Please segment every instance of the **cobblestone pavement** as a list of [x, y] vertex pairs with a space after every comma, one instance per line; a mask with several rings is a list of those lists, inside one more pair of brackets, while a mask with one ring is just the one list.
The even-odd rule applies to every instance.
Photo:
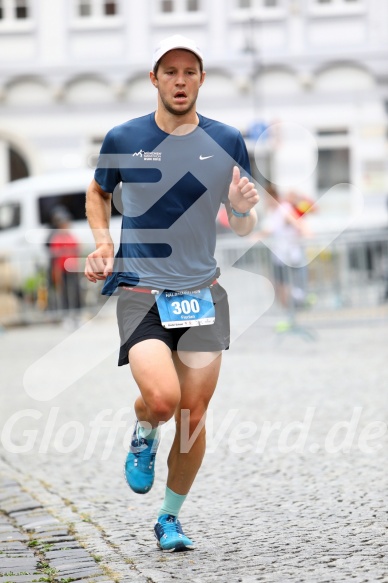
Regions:
[[292, 330], [278, 335], [262, 319], [250, 327], [225, 355], [219, 386], [210, 407], [207, 426], [208, 450], [199, 475], [180, 515], [184, 530], [197, 542], [197, 550], [187, 553], [163, 554], [156, 548], [152, 528], [164, 491], [167, 452], [172, 438], [172, 424], [166, 425], [156, 466], [157, 475], [153, 491], [141, 497], [128, 490], [121, 473], [134, 416], [131, 407], [137, 391], [127, 367], [117, 368], [117, 333], [114, 318], [108, 315], [91, 326], [86, 325], [75, 334], [59, 325], [11, 329], [0, 335], [1, 370], [0, 557], [0, 582], [63, 581], [161, 583], [173, 581], [195, 583], [250, 583], [256, 581], [287, 583], [388, 582], [387, 427], [387, 363], [388, 325], [328, 326], [315, 330], [315, 341]]

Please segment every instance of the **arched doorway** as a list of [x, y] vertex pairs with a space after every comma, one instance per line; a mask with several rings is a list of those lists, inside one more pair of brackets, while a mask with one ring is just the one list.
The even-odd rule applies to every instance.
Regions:
[[9, 180], [12, 181], [22, 178], [28, 177], [30, 173], [26, 160], [23, 157], [14, 147], [10, 146], [9, 149]]
[[5, 138], [0, 138], [0, 185], [12, 181], [27, 177], [31, 174], [28, 162], [26, 158], [23, 154], [15, 145], [11, 143]]

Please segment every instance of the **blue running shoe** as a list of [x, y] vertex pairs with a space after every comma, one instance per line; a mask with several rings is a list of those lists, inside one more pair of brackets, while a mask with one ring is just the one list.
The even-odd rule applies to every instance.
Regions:
[[195, 544], [185, 535], [178, 519], [172, 515], [166, 514], [160, 516], [154, 527], [154, 531], [158, 547], [163, 551], [170, 552], [191, 550], [195, 548]]
[[159, 443], [159, 439], [147, 439], [138, 436], [139, 425], [138, 420], [135, 425], [130, 448], [125, 463], [124, 473], [127, 483], [134, 492], [141, 494], [145, 494], [151, 489], [154, 481], [155, 471], [155, 459]]

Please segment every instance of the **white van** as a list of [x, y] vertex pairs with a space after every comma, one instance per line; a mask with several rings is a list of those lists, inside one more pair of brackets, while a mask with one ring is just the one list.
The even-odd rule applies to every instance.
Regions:
[[[48, 262], [48, 251], [46, 243], [50, 232], [50, 218], [54, 208], [60, 206], [65, 208], [70, 212], [72, 229], [82, 247], [84, 255], [94, 248], [94, 240], [85, 216], [85, 195], [94, 173], [93, 169], [75, 170], [26, 178], [9, 183], [0, 189], [0, 259], [9, 261], [18, 273], [19, 283], [40, 269], [44, 269]], [[118, 244], [121, 222], [121, 214], [112, 206], [111, 228], [114, 241]]]

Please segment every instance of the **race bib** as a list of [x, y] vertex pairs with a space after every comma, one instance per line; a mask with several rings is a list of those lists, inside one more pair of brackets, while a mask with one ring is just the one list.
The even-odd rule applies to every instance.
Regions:
[[166, 328], [179, 328], [214, 324], [215, 318], [215, 312], [211, 292], [209, 288], [205, 288], [200, 290], [180, 292], [165, 291], [156, 295], [156, 300], [162, 325]]

